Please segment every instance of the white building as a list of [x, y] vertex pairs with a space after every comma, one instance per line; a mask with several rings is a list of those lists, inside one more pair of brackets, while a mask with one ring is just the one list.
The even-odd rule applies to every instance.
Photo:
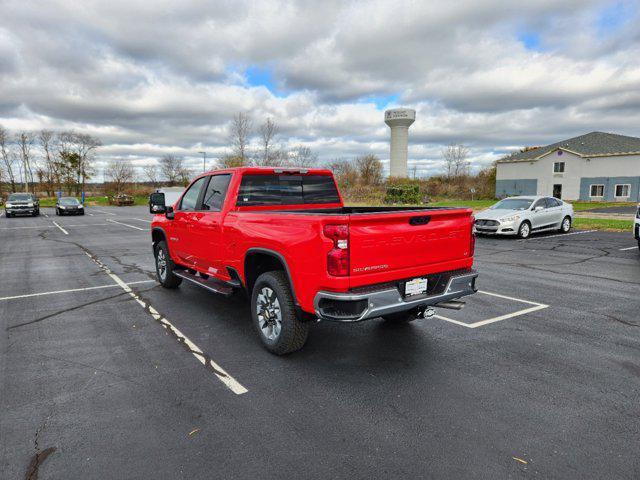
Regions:
[[496, 196], [500, 198], [507, 196], [522, 195], [536, 195], [553, 196], [567, 200], [606, 201], [640, 201], [640, 138], [600, 132], [592, 132], [587, 134], [550, 145], [514, 154], [497, 162]]

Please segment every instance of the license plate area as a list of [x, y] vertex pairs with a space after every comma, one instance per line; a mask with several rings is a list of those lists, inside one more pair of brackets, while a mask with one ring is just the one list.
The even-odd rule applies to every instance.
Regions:
[[428, 280], [427, 278], [417, 278], [404, 282], [404, 298], [427, 294]]

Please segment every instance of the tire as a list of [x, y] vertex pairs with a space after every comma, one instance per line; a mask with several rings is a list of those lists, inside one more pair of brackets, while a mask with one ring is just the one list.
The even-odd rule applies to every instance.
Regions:
[[83, 211], [81, 211], [80, 214], [80, 215], [84, 216], [82, 215], [85, 215], [85, 212]]
[[7, 212], [5, 214], [6, 218], [11, 218], [12, 214]]
[[570, 231], [572, 224], [572, 220], [570, 216], [565, 216], [562, 221], [561, 223], [560, 230], [561, 233], [567, 233]]
[[166, 243], [164, 240], [159, 242], [155, 245], [154, 252], [157, 279], [161, 286], [168, 289], [175, 289], [182, 283], [182, 279], [174, 274], [175, 264], [169, 255], [169, 251]]
[[416, 320], [415, 312], [411, 311], [404, 311], [406, 312], [401, 312], [393, 314], [386, 315], [382, 317], [387, 323], [392, 324], [405, 324], [410, 322]]
[[257, 333], [266, 349], [275, 355], [283, 355], [299, 350], [306, 342], [309, 330], [309, 323], [301, 321], [296, 314], [295, 304], [286, 274], [282, 271], [272, 271], [261, 274], [256, 281], [252, 290], [251, 301], [252, 320]]
[[520, 226], [517, 234], [519, 238], [524, 239], [529, 238], [531, 234], [531, 224], [527, 221], [523, 221]]

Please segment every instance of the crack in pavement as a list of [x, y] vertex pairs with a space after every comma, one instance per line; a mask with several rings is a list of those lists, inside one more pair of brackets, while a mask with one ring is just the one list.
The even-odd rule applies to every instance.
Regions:
[[49, 447], [42, 451], [40, 451], [39, 440], [40, 433], [46, 428], [50, 416], [47, 416], [47, 418], [43, 423], [36, 431], [34, 438], [34, 445], [35, 453], [32, 457], [27, 469], [25, 476], [25, 480], [37, 480], [40, 466], [50, 455], [56, 451], [56, 447]]

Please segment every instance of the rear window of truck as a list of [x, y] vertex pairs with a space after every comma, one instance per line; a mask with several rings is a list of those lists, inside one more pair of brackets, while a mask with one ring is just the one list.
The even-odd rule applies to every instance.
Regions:
[[237, 199], [237, 206], [274, 205], [315, 204], [340, 203], [338, 192], [332, 177], [328, 175], [243, 175]]

